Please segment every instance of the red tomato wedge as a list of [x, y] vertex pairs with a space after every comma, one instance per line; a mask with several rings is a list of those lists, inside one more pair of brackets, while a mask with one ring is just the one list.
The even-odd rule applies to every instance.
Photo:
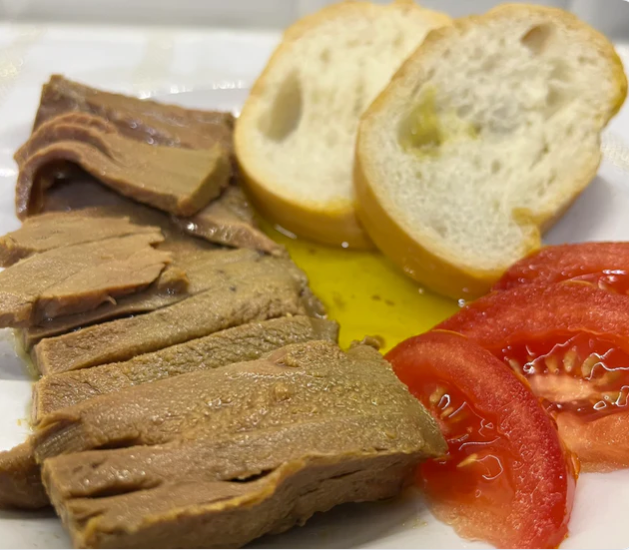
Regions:
[[565, 537], [573, 500], [576, 475], [571, 455], [564, 451], [553, 422], [532, 393], [504, 364], [478, 345], [457, 334], [435, 331], [406, 340], [386, 355], [397, 375], [437, 420], [448, 443], [448, 452], [444, 457], [426, 462], [418, 468], [417, 479], [425, 491], [438, 518], [454, 526], [459, 534], [468, 538], [485, 540], [500, 548], [556, 548]]
[[504, 290], [525, 284], [547, 284], [569, 280], [589, 282], [602, 289], [623, 294], [629, 294], [629, 242], [590, 242], [546, 247], [515, 263], [495, 285], [493, 290]]
[[543, 287], [527, 285], [500, 292], [495, 292], [469, 305], [437, 327], [466, 335], [504, 361], [528, 381], [534, 393], [541, 398], [548, 411], [555, 417], [560, 435], [569, 449], [579, 456], [583, 469], [587, 471], [607, 471], [629, 466], [629, 345], [629, 297], [602, 291], [590, 284], [567, 282]]

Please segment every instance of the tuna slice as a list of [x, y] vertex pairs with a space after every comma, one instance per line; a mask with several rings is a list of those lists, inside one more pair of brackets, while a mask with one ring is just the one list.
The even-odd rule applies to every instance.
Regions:
[[[241, 188], [233, 182], [222, 194], [197, 214], [189, 218], [166, 217], [160, 212], [129, 200], [115, 193], [84, 174], [73, 174], [70, 180], [63, 180], [48, 189], [44, 198], [44, 211], [63, 211], [87, 208], [100, 210], [100, 215], [113, 216], [127, 216], [135, 223], [147, 223], [160, 226], [168, 241], [176, 240], [179, 247], [182, 243], [188, 246], [195, 242], [197, 247], [204, 241], [237, 248], [249, 248], [276, 255], [283, 255], [284, 249], [263, 234], [256, 226], [252, 209]], [[182, 239], [182, 233], [198, 238]]]
[[42, 339], [66, 333], [77, 328], [89, 326], [96, 323], [133, 314], [138, 314], [156, 310], [173, 304], [207, 289], [212, 282], [211, 278], [219, 264], [223, 264], [241, 261], [251, 261], [259, 256], [256, 252], [248, 250], [181, 250], [175, 245], [173, 254], [175, 265], [170, 264], [147, 290], [124, 297], [114, 303], [108, 302], [89, 312], [42, 321], [39, 325], [25, 329], [21, 332], [22, 344], [26, 352]]
[[249, 248], [259, 250], [273, 255], [280, 256], [286, 253], [285, 249], [256, 228], [253, 213], [244, 193], [239, 186], [230, 185], [217, 200], [212, 202], [194, 216], [187, 218], [174, 218], [175, 223], [183, 230], [192, 235], [220, 244], [242, 248]]
[[238, 547], [266, 533], [276, 533], [305, 522], [311, 515], [345, 502], [374, 500], [393, 496], [400, 490], [419, 461], [445, 452], [445, 444], [432, 418], [399, 381], [376, 350], [362, 345], [344, 353], [330, 342], [313, 342], [280, 348], [266, 359], [180, 376], [98, 397], [45, 417], [33, 439], [37, 460], [44, 463], [43, 482], [77, 547]]
[[39, 127], [17, 154], [16, 158], [26, 158], [21, 164], [16, 191], [16, 208], [19, 218], [24, 218], [42, 210], [44, 191], [55, 181], [45, 174], [47, 167], [65, 161], [77, 164], [104, 184], [129, 197], [173, 214], [186, 216], [194, 214], [219, 195], [228, 183], [231, 172], [229, 153], [218, 144], [210, 149], [197, 150], [151, 145], [124, 137], [113, 124], [92, 115], [82, 114], [67, 114], [50, 120]]
[[89, 175], [76, 168], [68, 172], [64, 170], [62, 179], [57, 180], [53, 177], [54, 185], [46, 190], [44, 197], [43, 212], [66, 212], [78, 210], [88, 210], [93, 217], [128, 217], [131, 222], [140, 225], [151, 225], [160, 227], [169, 245], [178, 247], [182, 245], [187, 249], [212, 248], [201, 240], [191, 238], [173, 223], [169, 215], [161, 211], [139, 203], [125, 197], [103, 185]]
[[35, 385], [32, 418], [36, 424], [44, 416], [57, 410], [74, 405], [97, 396], [120, 391], [125, 388], [191, 372], [212, 369], [233, 363], [257, 359], [266, 353], [289, 344], [317, 340], [338, 341], [338, 326], [335, 322], [302, 316], [287, 317], [243, 325], [155, 352], [134, 357], [126, 362], [109, 364], [87, 369], [45, 376]]
[[248, 262], [239, 262], [217, 267], [214, 273], [208, 276], [207, 290], [167, 307], [135, 317], [119, 319], [60, 336], [42, 340], [33, 348], [35, 364], [43, 374], [69, 371], [132, 358], [133, 356], [154, 351], [249, 322], [290, 315], [309, 314], [315, 301], [309, 291], [306, 276], [289, 260], [264, 256]]
[[12, 265], [18, 261], [35, 254], [62, 247], [93, 242], [116, 237], [122, 237], [133, 234], [146, 233], [154, 233], [157, 228], [149, 226], [139, 226], [130, 222], [127, 217], [104, 217], [96, 221], [89, 209], [81, 212], [68, 212], [44, 214], [27, 219], [19, 229], [0, 237], [0, 267], [6, 267]]
[[[222, 331], [210, 336], [149, 354], [138, 356], [125, 363], [116, 363], [79, 371], [46, 376], [39, 381], [35, 388], [33, 418], [37, 423], [44, 415], [100, 395], [110, 394], [128, 388], [182, 374], [221, 367], [233, 363], [256, 359], [269, 352], [289, 344], [317, 340], [337, 341], [339, 325], [330, 321], [299, 316], [283, 318], [245, 325]], [[0, 454], [0, 508], [39, 508], [49, 504], [48, 498], [41, 484], [40, 469], [36, 463], [30, 442]]]
[[[44, 86], [35, 126], [36, 128], [45, 122], [66, 113], [86, 113], [96, 115], [109, 121], [126, 137], [156, 145], [197, 149], [208, 149], [218, 143], [231, 154], [232, 146], [233, 116], [228, 113], [210, 112], [187, 109], [100, 91], [67, 80], [60, 76], [52, 76], [50, 82]], [[272, 241], [256, 228], [251, 208], [235, 180], [218, 198], [192, 218], [175, 219], [176, 223], [188, 233], [219, 244], [240, 248], [252, 248], [276, 255], [283, 253], [283, 248]], [[29, 156], [30, 148], [26, 147], [17, 153], [16, 159], [20, 165]]]
[[232, 150], [232, 135], [234, 119], [230, 113], [189, 109], [102, 91], [68, 80], [59, 75], [53, 75], [48, 83], [43, 86], [40, 103], [35, 122], [35, 129], [48, 120], [68, 112], [83, 112], [99, 116], [114, 124], [123, 135], [133, 139], [159, 145], [197, 149], [208, 149], [218, 143], [228, 151]]
[[156, 250], [152, 245], [164, 239], [157, 228], [152, 231], [54, 249], [20, 261], [0, 273], [0, 327], [21, 327], [34, 325], [44, 319], [93, 310], [103, 303], [145, 288], [158, 278], [171, 256], [168, 252]]
[[8, 451], [0, 452], [0, 509], [37, 509], [48, 506], [50, 502], [41, 481], [41, 474], [40, 467], [36, 462], [33, 454], [33, 450], [30, 440]]

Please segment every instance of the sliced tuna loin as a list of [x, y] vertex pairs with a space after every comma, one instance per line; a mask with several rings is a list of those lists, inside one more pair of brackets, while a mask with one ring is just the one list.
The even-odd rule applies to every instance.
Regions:
[[152, 245], [160, 242], [164, 239], [158, 229], [146, 232], [54, 249], [33, 256], [18, 262], [0, 273], [0, 327], [21, 327], [34, 325], [44, 319], [93, 310], [103, 303], [145, 288], [158, 278], [171, 256], [168, 252], [156, 250]]
[[36, 423], [44, 416], [57, 410], [74, 405], [97, 396], [117, 392], [122, 389], [192, 372], [217, 368], [233, 363], [258, 359], [265, 354], [286, 345], [314, 340], [328, 340], [336, 342], [338, 337], [338, 325], [332, 321], [299, 316], [287, 317], [243, 325], [155, 352], [137, 356], [125, 362], [45, 376], [35, 385], [32, 420]]
[[[43, 321], [39, 324], [21, 331], [22, 345], [26, 351], [42, 339], [66, 333], [76, 328], [89, 326], [96, 323], [133, 314], [138, 314], [156, 310], [173, 304], [207, 289], [212, 283], [212, 277], [219, 265], [241, 261], [251, 261], [259, 256], [256, 252], [248, 250], [208, 250], [204, 249], [190, 250], [181, 250], [179, 246], [174, 246], [173, 258], [174, 264], [169, 265], [155, 282], [147, 290], [123, 297], [114, 303], [108, 302], [91, 311], [79, 314], [65, 316]], [[159, 249], [172, 247], [162, 245]]]
[[139, 226], [130, 222], [127, 217], [103, 217], [95, 220], [90, 211], [44, 214], [27, 219], [19, 229], [0, 237], [0, 267], [6, 267], [12, 265], [19, 260], [35, 254], [58, 248], [140, 233], [154, 233], [157, 228], [149, 226]]
[[[239, 547], [264, 534], [284, 532], [295, 525], [303, 525], [315, 512], [324, 512], [342, 503], [372, 501], [393, 497], [399, 492], [419, 461], [434, 455], [436, 449], [420, 440], [422, 425], [403, 413], [323, 420], [243, 434], [220, 440], [201, 440], [187, 444], [70, 454], [46, 461], [43, 470], [44, 483], [76, 546], [86, 548], [130, 548], [145, 547], [226, 548]], [[396, 435], [389, 439], [382, 431], [388, 427]]]
[[51, 175], [52, 187], [47, 188], [43, 198], [42, 212], [66, 212], [80, 210], [88, 211], [92, 217], [128, 217], [132, 223], [140, 225], [150, 225], [160, 227], [169, 245], [183, 245], [187, 248], [193, 248], [189, 245], [195, 245], [195, 248], [202, 248], [205, 244], [202, 240], [189, 238], [172, 222], [169, 214], [134, 201], [117, 193], [108, 187], [100, 183], [90, 175], [82, 172], [77, 168], [73, 168], [70, 172], [63, 171], [64, 177], [58, 180], [54, 178], [55, 171]]
[[48, 165], [56, 165], [63, 160], [77, 164], [104, 184], [126, 196], [176, 215], [192, 215], [218, 196], [228, 183], [231, 173], [231, 164], [229, 153], [218, 144], [209, 149], [198, 150], [150, 145], [123, 136], [113, 124], [92, 115], [67, 114], [50, 120], [39, 127], [22, 148], [16, 157], [26, 159], [21, 163], [16, 192], [16, 207], [18, 216], [22, 218], [41, 211], [45, 189], [53, 183], [50, 177], [41, 177]]
[[77, 547], [235, 547], [267, 533], [277, 533], [304, 522], [313, 514], [345, 502], [380, 499], [392, 496], [400, 490], [419, 461], [443, 453], [446, 446], [432, 418], [401, 384], [381, 356], [373, 349], [362, 345], [344, 353], [331, 342], [313, 342], [284, 347], [264, 359], [184, 375], [101, 396], [46, 416], [34, 437], [35, 455], [43, 465], [43, 482]]
[[34, 436], [35, 456], [39, 462], [59, 454], [104, 448], [162, 444], [178, 440], [221, 435], [309, 421], [319, 418], [336, 418], [343, 410], [353, 415], [380, 414], [403, 410], [416, 411], [430, 428], [431, 441], [442, 441], [437, 428], [428, 414], [399, 381], [377, 351], [369, 346], [359, 346], [344, 354], [335, 343], [318, 341], [284, 347], [259, 360], [228, 365], [221, 368], [190, 373], [96, 397], [74, 406], [57, 411], [43, 418]]
[[230, 113], [189, 109], [102, 91], [71, 81], [59, 75], [53, 75], [48, 83], [43, 86], [40, 103], [35, 122], [35, 130], [46, 121], [59, 115], [71, 112], [82, 112], [99, 116], [114, 124], [125, 136], [137, 140], [166, 146], [199, 149], [207, 149], [218, 143], [231, 153], [234, 118]]
[[[44, 415], [100, 395], [111, 394], [124, 389], [187, 373], [223, 367], [232, 363], [256, 359], [265, 354], [288, 344], [316, 340], [336, 341], [338, 337], [338, 326], [335, 322], [299, 316], [281, 318], [228, 329], [207, 337], [152, 353], [139, 356], [125, 363], [118, 363], [77, 371], [46, 376], [37, 382], [33, 402], [33, 419], [36, 423]], [[29, 442], [8, 451], [0, 453], [0, 508], [38, 508], [48, 505], [48, 498], [41, 484], [40, 469], [34, 458], [32, 446]]]
[[208, 279], [208, 286], [206, 290], [170, 306], [136, 317], [120, 319], [56, 337], [42, 340], [33, 348], [35, 363], [43, 374], [68, 371], [129, 359], [133, 356], [154, 351], [245, 323], [289, 315], [309, 314], [309, 293], [306, 276], [288, 259], [278, 259], [268, 256], [257, 256], [254, 261], [233, 263], [218, 267]]
[[[276, 255], [284, 255], [284, 249], [261, 232], [256, 226], [252, 209], [241, 187], [234, 181], [223, 191], [221, 195], [194, 216], [186, 218], [173, 217], [170, 219], [159, 211], [134, 202], [116, 193], [85, 174], [73, 174], [70, 179], [60, 180], [47, 190], [44, 197], [43, 211], [63, 211], [90, 208], [94, 215], [115, 216], [127, 216], [135, 223], [144, 223], [160, 226], [168, 241], [175, 240], [178, 246], [185, 245], [189, 247], [195, 242], [198, 248], [203, 241], [236, 248], [249, 248]], [[188, 238], [184, 240], [183, 233], [199, 239]]]

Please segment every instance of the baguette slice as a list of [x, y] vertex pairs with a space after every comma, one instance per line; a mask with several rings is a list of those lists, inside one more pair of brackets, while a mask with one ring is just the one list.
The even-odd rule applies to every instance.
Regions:
[[453, 26], [433, 31], [393, 78], [391, 82], [363, 116], [358, 133], [355, 174], [359, 218], [377, 246], [413, 278], [436, 291], [457, 298], [471, 298], [482, 294], [511, 264], [541, 245], [540, 236], [567, 208], [595, 176], [601, 158], [600, 132], [621, 106], [627, 93], [627, 82], [621, 62], [610, 41], [574, 16], [558, 9], [513, 4], [495, 8], [483, 16], [460, 19]]
[[359, 118], [406, 58], [432, 29], [450, 23], [449, 16], [421, 8], [411, 0], [399, 0], [387, 6], [351, 1], [330, 6], [297, 22], [286, 31], [282, 41], [254, 86], [236, 125], [235, 142], [237, 156], [254, 202], [263, 213], [292, 232], [328, 244], [358, 247], [372, 247], [355, 216], [352, 177], [356, 133]]

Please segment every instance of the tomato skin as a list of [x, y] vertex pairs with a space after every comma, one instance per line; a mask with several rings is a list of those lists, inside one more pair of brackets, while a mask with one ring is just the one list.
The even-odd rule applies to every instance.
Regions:
[[571, 279], [585, 280], [606, 289], [626, 295], [629, 291], [629, 242], [590, 242], [546, 247], [515, 263], [494, 286], [492, 290], [507, 290], [521, 285], [530, 284], [546, 285]]
[[[543, 409], [537, 399], [509, 368], [487, 351], [460, 335], [441, 331], [434, 331], [406, 340], [386, 355], [397, 375], [434, 415], [439, 423], [449, 444], [449, 455], [456, 458], [457, 465], [448, 468], [446, 460], [441, 462], [447, 470], [440, 474], [440, 460], [436, 459], [421, 466], [418, 474], [437, 517], [453, 525], [463, 537], [486, 540], [501, 548], [555, 548], [565, 539], [574, 496], [575, 474], [572, 458], [564, 450], [552, 420]], [[456, 435], [462, 424], [449, 424], [448, 418], [435, 413], [435, 402], [428, 388], [435, 384], [455, 388], [464, 395], [475, 415], [496, 423], [492, 436], [496, 439], [473, 448], [489, 454], [501, 464], [500, 476], [488, 483], [474, 470], [461, 466], [462, 448]]]
[[467, 305], [454, 315], [434, 328], [457, 332], [465, 335], [496, 355], [511, 342], [538, 338], [548, 333], [571, 334], [582, 332], [598, 335], [604, 335], [622, 349], [629, 352], [629, 297], [602, 291], [592, 285], [566, 282], [546, 286], [526, 285], [499, 292], [494, 292]]
[[[546, 286], [526, 285], [499, 292], [494, 292], [466, 306], [451, 318], [436, 327], [465, 335], [501, 359], [504, 348], [513, 344], [539, 341], [551, 337], [567, 337], [573, 334], [584, 333], [610, 341], [620, 350], [629, 353], [629, 297], [600, 290], [592, 285], [566, 282]], [[606, 417], [591, 419], [577, 417], [572, 412], [559, 412], [555, 416], [560, 436], [570, 450], [578, 455], [584, 471], [606, 471], [629, 466], [629, 444], [625, 441], [629, 425], [629, 410]]]

